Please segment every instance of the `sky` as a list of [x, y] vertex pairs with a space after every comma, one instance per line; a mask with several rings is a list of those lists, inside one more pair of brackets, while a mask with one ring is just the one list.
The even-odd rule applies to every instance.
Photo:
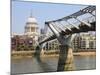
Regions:
[[86, 5], [77, 5], [73, 4], [75, 5], [68, 4], [64, 4], [50, 3], [36, 2], [20, 1], [12, 1], [12, 20], [11, 31], [15, 33], [24, 33], [24, 28], [26, 24], [27, 20], [30, 15], [31, 11], [32, 11], [33, 16], [35, 17], [38, 23], [39, 29], [44, 28], [44, 25], [45, 21], [49, 21], [59, 19], [63, 17], [67, 16], [75, 12], [77, 12], [77, 11], [86, 7]]

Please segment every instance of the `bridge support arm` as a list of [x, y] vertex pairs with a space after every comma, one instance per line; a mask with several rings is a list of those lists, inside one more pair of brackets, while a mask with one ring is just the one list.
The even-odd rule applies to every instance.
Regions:
[[54, 34], [55, 35], [58, 37], [59, 37], [59, 32], [54, 28], [52, 24], [46, 23], [44, 23], [48, 25], [48, 26]]
[[75, 19], [84, 24], [90, 27], [91, 27], [91, 24], [81, 20], [77, 18], [75, 18]]

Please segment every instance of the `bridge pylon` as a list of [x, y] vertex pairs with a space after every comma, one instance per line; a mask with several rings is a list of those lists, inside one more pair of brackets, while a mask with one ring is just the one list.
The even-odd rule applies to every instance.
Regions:
[[73, 52], [72, 48], [71, 48], [67, 45], [60, 45], [60, 51], [58, 63], [57, 71], [66, 71], [73, 70], [74, 69], [73, 58]]
[[75, 36], [75, 34], [71, 34], [66, 36], [62, 36], [62, 35], [58, 33], [60, 32], [57, 32], [55, 28], [54, 28], [52, 24], [48, 24], [49, 27], [54, 34], [55, 36], [56, 34], [57, 39], [59, 42], [60, 43], [59, 48], [60, 50], [58, 62], [57, 71], [63, 71], [67, 70], [65, 71], [73, 70], [74, 65], [73, 62], [73, 52], [72, 41]]

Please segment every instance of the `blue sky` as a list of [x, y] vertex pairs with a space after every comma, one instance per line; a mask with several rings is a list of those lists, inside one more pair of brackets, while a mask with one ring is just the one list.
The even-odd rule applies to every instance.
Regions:
[[76, 5], [62, 4], [47, 3], [33, 2], [18, 1], [12, 1], [12, 32], [19, 33], [23, 33], [24, 31], [25, 24], [27, 21], [27, 19], [30, 15], [32, 9], [33, 16], [37, 19], [38, 23], [39, 29], [44, 27], [45, 20], [46, 21], [48, 21], [58, 19], [71, 14], [78, 11], [79, 10], [87, 6], [80, 5]]

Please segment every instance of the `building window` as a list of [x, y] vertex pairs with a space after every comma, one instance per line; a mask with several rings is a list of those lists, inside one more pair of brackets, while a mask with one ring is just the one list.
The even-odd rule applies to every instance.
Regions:
[[30, 28], [29, 27], [25, 27], [25, 32], [30, 32]]
[[35, 28], [33, 27], [31, 27], [31, 32], [35, 32]]

